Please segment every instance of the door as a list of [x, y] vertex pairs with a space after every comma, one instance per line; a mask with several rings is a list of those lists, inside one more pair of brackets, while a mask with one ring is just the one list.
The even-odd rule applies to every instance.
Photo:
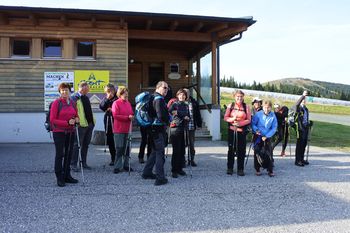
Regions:
[[128, 73], [128, 80], [129, 98], [128, 97], [129, 101], [132, 105], [135, 105], [135, 99], [136, 95], [140, 93], [142, 90], [141, 91], [142, 85], [142, 64], [138, 63], [132, 63], [134, 64], [129, 64]]

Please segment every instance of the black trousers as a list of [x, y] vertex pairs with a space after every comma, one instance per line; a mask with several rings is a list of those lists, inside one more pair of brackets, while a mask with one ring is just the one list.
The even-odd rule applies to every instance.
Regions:
[[[105, 116], [104, 123], [104, 127], [106, 135], [107, 140], [107, 144], [109, 148], [109, 150], [111, 157], [111, 161], [115, 162], [116, 152], [114, 139], [113, 126], [113, 120], [112, 116]], [[107, 126], [108, 124], [108, 128], [106, 131]]]
[[75, 133], [73, 132], [53, 132], [53, 136], [55, 147], [56, 154], [55, 155], [55, 172], [58, 179], [63, 179], [69, 177], [70, 177], [70, 164], [72, 156], [75, 137]]
[[280, 126], [282, 127], [278, 127], [277, 138], [272, 147], [273, 151], [274, 149], [283, 139], [282, 150], [283, 151], [285, 151], [288, 141], [289, 135], [288, 124], [284, 125]]
[[172, 172], [176, 173], [182, 170], [184, 159], [185, 161], [185, 139], [184, 137], [185, 135], [183, 130], [176, 128], [171, 128], [170, 131], [170, 139], [172, 144], [173, 150], [171, 161], [172, 168]]
[[139, 159], [143, 159], [144, 157], [146, 146], [147, 144], [147, 159], [148, 159], [151, 153], [152, 149], [151, 142], [152, 144], [151, 138], [149, 134], [150, 134], [149, 129], [148, 127], [142, 127], [141, 125], [140, 129], [141, 135], [141, 143], [140, 145], [138, 157]]
[[[266, 142], [261, 142], [257, 145], [255, 146], [261, 147], [265, 147], [265, 152], [266, 150], [270, 157], [266, 162], [268, 164], [267, 168], [266, 168], [268, 172], [273, 172], [273, 166], [272, 149], [271, 142], [270, 138], [269, 138], [264, 141]], [[257, 158], [256, 152], [254, 152], [254, 167], [256, 171], [260, 171], [260, 168], [261, 166], [258, 161]]]
[[308, 131], [306, 130], [302, 131], [300, 130], [298, 131], [299, 137], [298, 136], [296, 144], [295, 157], [295, 161], [296, 163], [301, 162], [304, 160], [305, 148], [306, 150], [308, 135]]
[[230, 129], [229, 128], [228, 135], [228, 152], [227, 157], [228, 159], [227, 164], [227, 168], [229, 169], [233, 169], [234, 165], [235, 156], [237, 156], [237, 169], [240, 170], [244, 170], [244, 162], [246, 151], [246, 134], [243, 132], [236, 132]]

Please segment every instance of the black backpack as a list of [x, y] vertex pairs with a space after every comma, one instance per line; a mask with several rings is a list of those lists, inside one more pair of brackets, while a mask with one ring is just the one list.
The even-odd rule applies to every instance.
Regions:
[[[46, 115], [46, 119], [44, 124], [45, 128], [47, 131], [48, 132], [52, 131], [52, 129], [50, 119], [50, 113], [52, 105], [54, 101], [52, 101], [49, 106], [49, 110], [45, 113]], [[59, 103], [57, 115], [58, 117], [60, 110], [61, 112], [62, 107], [62, 103], [60, 100]]]

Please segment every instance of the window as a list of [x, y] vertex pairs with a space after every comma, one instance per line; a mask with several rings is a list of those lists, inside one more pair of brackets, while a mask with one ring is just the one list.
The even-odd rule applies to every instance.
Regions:
[[149, 63], [149, 68], [148, 72], [149, 78], [149, 87], [153, 87], [160, 81], [164, 80], [164, 67], [162, 63], [151, 63], [150, 65]]
[[21, 39], [14, 39], [12, 42], [12, 56], [18, 56], [29, 57], [30, 55], [30, 42], [29, 40]]
[[46, 41], [43, 41], [43, 56], [46, 57], [62, 57], [62, 45], [61, 41], [57, 41], [50, 40]]
[[77, 44], [77, 57], [82, 57], [87, 58], [85, 57], [93, 58], [94, 56], [94, 52], [95, 42], [87, 41], [78, 41]]

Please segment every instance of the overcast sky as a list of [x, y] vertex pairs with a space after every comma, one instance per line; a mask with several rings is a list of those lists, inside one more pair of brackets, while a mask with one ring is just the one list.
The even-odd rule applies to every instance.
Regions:
[[237, 17], [252, 16], [258, 22], [243, 33], [243, 39], [221, 47], [221, 76], [233, 76], [237, 81], [250, 83], [254, 80], [261, 82], [290, 77], [301, 77], [316, 80], [350, 84], [350, 1], [344, 0], [297, 0], [289, 1], [267, 0], [221, 0], [217, 1], [207, 0], [200, 1], [180, 0], [173, 1], [157, 0], [100, 0], [45, 0], [0, 0], [0, 5], [66, 8], [97, 9], [110, 10], [184, 14], [227, 17]]

